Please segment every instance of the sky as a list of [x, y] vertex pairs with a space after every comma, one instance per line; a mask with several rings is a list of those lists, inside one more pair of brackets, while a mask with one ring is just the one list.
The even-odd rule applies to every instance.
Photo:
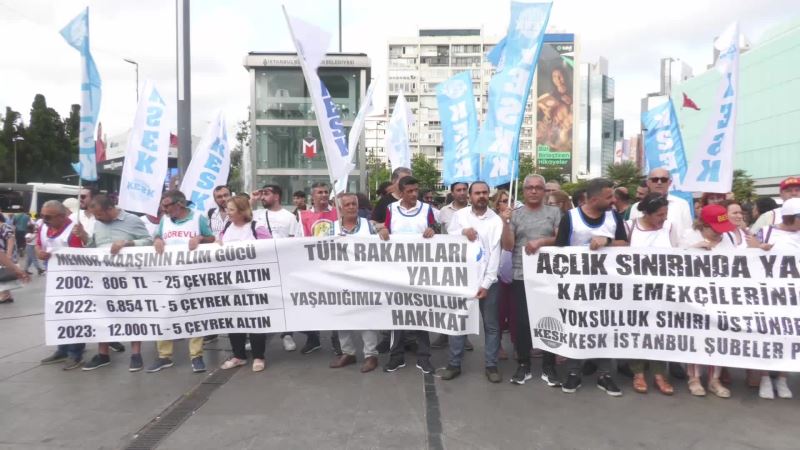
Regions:
[[[123, 133], [132, 126], [136, 106], [135, 67], [123, 59], [138, 61], [140, 87], [150, 78], [174, 106], [176, 93], [176, 9], [174, 0], [0, 0], [0, 42], [4, 43], [0, 63], [0, 107], [4, 112], [6, 105], [22, 112], [26, 123], [34, 95], [44, 94], [49, 105], [65, 117], [72, 103], [80, 103], [80, 53], [68, 46], [58, 32], [87, 5], [90, 10], [91, 48], [104, 84], [100, 120], [108, 137]], [[555, 0], [548, 29], [577, 34], [580, 44], [579, 62], [596, 62], [600, 55], [608, 60], [609, 74], [615, 81], [615, 116], [626, 121], [626, 137], [638, 131], [641, 97], [659, 89], [659, 59], [666, 57], [680, 58], [693, 67], [696, 76], [712, 62], [712, 40], [731, 22], [738, 20], [742, 31], [755, 46], [767, 30], [800, 18], [797, 0], [769, 0], [734, 2], [730, 0], [674, 0], [659, 2], [648, 0]], [[329, 52], [338, 50], [338, 0], [194, 0], [191, 4], [192, 133], [201, 137], [218, 107], [223, 110], [232, 131], [236, 122], [246, 118], [250, 92], [248, 75], [242, 64], [249, 51], [294, 51], [280, 6], [285, 5], [289, 13], [328, 30], [333, 36]], [[388, 40], [393, 37], [416, 36], [419, 28], [482, 28], [488, 36], [503, 36], [508, 25], [510, 3], [503, 0], [342, 0], [343, 16], [343, 52], [367, 53], [372, 59], [373, 77], [378, 83], [376, 107], [384, 108]]]

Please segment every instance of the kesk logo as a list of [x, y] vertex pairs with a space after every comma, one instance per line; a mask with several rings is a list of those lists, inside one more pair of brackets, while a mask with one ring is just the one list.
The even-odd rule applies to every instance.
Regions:
[[557, 348], [566, 343], [566, 335], [563, 331], [562, 323], [559, 319], [552, 317], [543, 317], [537, 324], [534, 330], [534, 337], [539, 338], [544, 344], [553, 349]]

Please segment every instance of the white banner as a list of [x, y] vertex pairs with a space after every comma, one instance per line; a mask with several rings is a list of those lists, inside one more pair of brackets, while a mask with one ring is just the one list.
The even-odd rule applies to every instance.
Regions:
[[216, 113], [215, 119], [211, 123], [193, 155], [189, 166], [183, 178], [180, 189], [192, 203], [191, 208], [204, 214], [215, 205], [213, 198], [213, 188], [227, 183], [230, 167], [230, 147], [228, 142], [225, 118], [221, 110]]
[[168, 117], [166, 105], [155, 85], [151, 80], [146, 80], [137, 110], [133, 127], [129, 135], [120, 184], [119, 205], [122, 209], [157, 216], [161, 194], [168, 167], [170, 133], [166, 118]]
[[328, 90], [317, 74], [317, 69], [326, 53], [330, 38], [330, 34], [319, 28], [302, 20], [289, 16], [284, 7], [284, 13], [292, 39], [298, 54], [298, 59], [309, 90], [319, 131], [331, 183], [335, 183], [339, 179], [348, 175], [353, 168], [339, 109]]
[[411, 154], [409, 143], [408, 129], [413, 123], [414, 117], [402, 91], [401, 91], [395, 103], [393, 112], [387, 126], [385, 137], [385, 145], [386, 151], [390, 164], [390, 172], [400, 167], [411, 168]]
[[690, 159], [682, 189], [689, 192], [729, 193], [732, 187], [734, 164], [734, 143], [738, 101], [739, 49], [740, 36], [737, 22], [727, 28], [714, 44], [720, 53], [715, 67], [721, 75], [712, 115], [697, 148]]
[[523, 256], [524, 275], [533, 346], [571, 358], [612, 358], [653, 360], [783, 371], [800, 371], [800, 282], [800, 257], [795, 254], [762, 251], [757, 249], [736, 250], [725, 254], [674, 249], [657, 249], [611, 248], [593, 252], [584, 247], [544, 248], [536, 254]]
[[392, 236], [390, 241], [350, 237], [276, 239], [236, 243], [231, 245], [206, 244], [191, 252], [182, 246], [167, 247], [163, 255], [156, 254], [152, 247], [127, 248], [114, 257], [105, 249], [63, 249], [55, 253], [49, 263], [45, 308], [47, 345], [77, 342], [138, 341], [173, 339], [234, 332], [274, 332], [310, 330], [419, 329], [455, 335], [478, 333], [479, 311], [475, 296], [479, 286], [480, 247], [460, 236], [437, 236], [431, 239]]

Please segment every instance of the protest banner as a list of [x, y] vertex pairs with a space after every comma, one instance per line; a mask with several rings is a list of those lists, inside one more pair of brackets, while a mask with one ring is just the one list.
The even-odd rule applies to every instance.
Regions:
[[174, 339], [233, 332], [275, 332], [308, 330], [419, 329], [454, 335], [478, 333], [479, 305], [474, 297], [479, 287], [481, 258], [485, 257], [479, 246], [460, 236], [438, 236], [430, 238], [392, 236], [390, 241], [367, 238], [346, 237], [281, 239], [240, 242], [229, 245], [207, 244], [192, 252], [183, 246], [170, 246], [159, 256], [152, 247], [127, 248], [117, 255], [111, 255], [108, 249], [61, 249], [50, 260], [45, 305], [46, 339], [49, 345], [76, 342], [138, 341]]
[[705, 252], [700, 250], [611, 248], [593, 252], [584, 247], [544, 248], [536, 254], [523, 256], [523, 266], [533, 346], [575, 359], [600, 358], [638, 359], [681, 362], [710, 365], [784, 371], [800, 371], [800, 282], [800, 257], [796, 254], [744, 249], [724, 254]]

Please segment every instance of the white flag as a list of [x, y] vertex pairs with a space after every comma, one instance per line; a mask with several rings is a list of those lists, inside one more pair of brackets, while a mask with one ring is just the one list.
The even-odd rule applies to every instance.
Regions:
[[215, 206], [213, 199], [213, 189], [217, 186], [227, 184], [230, 166], [230, 147], [228, 142], [225, 118], [222, 111], [218, 111], [214, 120], [209, 127], [193, 155], [191, 162], [183, 179], [180, 189], [192, 203], [191, 208], [202, 213], [206, 213], [211, 208]]
[[[357, 151], [359, 139], [364, 128], [366, 117], [370, 114], [373, 109], [372, 97], [376, 83], [372, 82], [369, 86], [359, 110], [348, 135], [348, 160], [351, 164]], [[347, 176], [337, 179], [334, 188], [334, 195], [346, 191], [349, 172]]]
[[715, 46], [720, 52], [715, 67], [721, 74], [713, 111], [706, 129], [689, 162], [685, 179], [682, 190], [692, 192], [727, 193], [732, 190], [735, 128], [738, 102], [738, 82], [740, 43], [738, 24], [733, 22], [715, 42]]
[[120, 186], [119, 205], [122, 209], [157, 216], [162, 190], [167, 171], [170, 137], [170, 133], [166, 118], [169, 117], [165, 102], [158, 91], [154, 82], [147, 80], [138, 105], [133, 128], [128, 139]]
[[353, 167], [350, 161], [346, 135], [342, 123], [339, 109], [334, 102], [329, 92], [317, 75], [317, 68], [324, 57], [330, 40], [330, 34], [315, 26], [296, 18], [290, 17], [284, 8], [284, 12], [291, 35], [298, 54], [298, 59], [308, 87], [316, 117], [331, 183], [349, 174]]
[[409, 127], [413, 124], [414, 119], [410, 108], [405, 99], [403, 92], [401, 91], [394, 106], [394, 110], [388, 124], [385, 140], [385, 147], [390, 163], [390, 170], [393, 171], [400, 167], [411, 168], [411, 155], [409, 143], [408, 132]]

